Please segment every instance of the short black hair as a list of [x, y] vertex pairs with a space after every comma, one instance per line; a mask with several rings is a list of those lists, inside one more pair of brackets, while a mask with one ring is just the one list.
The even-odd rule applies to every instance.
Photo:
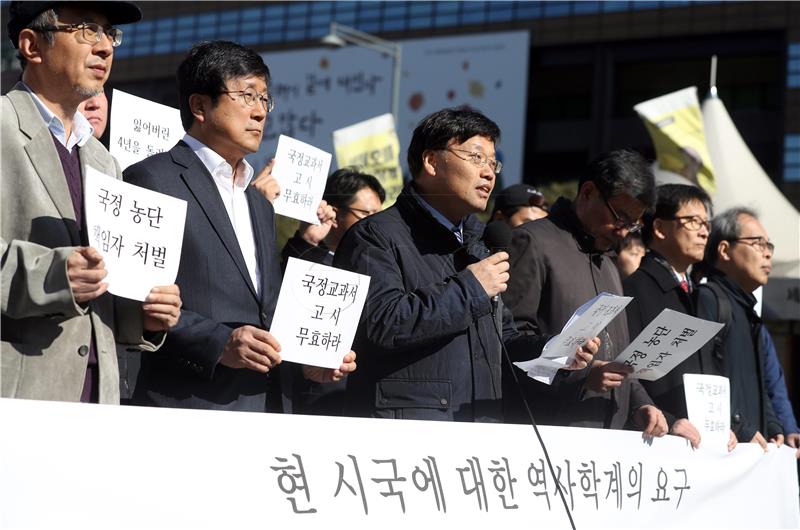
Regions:
[[368, 188], [372, 189], [378, 196], [382, 204], [386, 197], [385, 190], [376, 177], [372, 175], [360, 172], [354, 167], [345, 167], [338, 170], [331, 174], [327, 180], [323, 196], [323, 199], [332, 206], [339, 208], [345, 208], [351, 205], [355, 201], [355, 196], [361, 189]]
[[229, 41], [206, 41], [194, 46], [179, 66], [177, 72], [177, 79], [180, 114], [183, 127], [188, 131], [194, 120], [189, 104], [189, 99], [192, 94], [209, 95], [215, 105], [221, 93], [226, 87], [226, 82], [232, 79], [255, 76], [264, 78], [268, 87], [270, 82], [270, 72], [260, 55], [251, 49]]
[[614, 249], [617, 255], [623, 250], [630, 248], [634, 246], [641, 246], [642, 248], [646, 248], [641, 236], [638, 232], [628, 232], [625, 237], [614, 246]]
[[682, 207], [691, 202], [698, 201], [702, 203], [705, 207], [709, 218], [712, 214], [711, 207], [711, 200], [709, 196], [703, 189], [693, 185], [675, 184], [666, 184], [659, 186], [656, 190], [656, 203], [654, 209], [645, 213], [644, 218], [644, 226], [642, 232], [642, 236], [645, 243], [649, 246], [653, 236], [653, 223], [655, 219], [672, 219]]
[[451, 139], [455, 139], [457, 143], [462, 143], [476, 135], [488, 138], [494, 143], [498, 143], [500, 136], [500, 130], [497, 124], [478, 111], [467, 107], [460, 107], [456, 108], [446, 108], [430, 114], [423, 119], [414, 130], [407, 154], [407, 161], [412, 180], [418, 176], [422, 168], [422, 156], [425, 151], [445, 148]]
[[653, 208], [655, 201], [655, 178], [649, 165], [642, 155], [635, 151], [628, 149], [620, 149], [601, 154], [588, 165], [579, 182], [579, 190], [585, 182], [591, 181], [603, 196], [607, 199], [619, 195], [626, 194], [640, 201], [648, 210]]

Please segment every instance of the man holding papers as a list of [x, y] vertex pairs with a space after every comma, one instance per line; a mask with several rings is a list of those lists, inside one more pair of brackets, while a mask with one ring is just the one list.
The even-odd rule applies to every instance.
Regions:
[[[168, 152], [157, 154], [124, 170], [125, 181], [186, 200], [188, 204], [185, 231], [177, 282], [185, 296], [179, 325], [170, 333], [161, 352], [145, 357], [144, 375], [137, 387], [134, 402], [161, 406], [256, 411], [288, 411], [291, 399], [291, 370], [274, 370], [280, 364], [280, 345], [269, 331], [281, 281], [276, 248], [274, 210], [269, 201], [250, 184], [254, 170], [243, 157], [258, 150], [268, 114], [274, 103], [269, 92], [270, 71], [256, 52], [231, 42], [215, 41], [196, 45], [177, 69], [181, 118], [187, 135]], [[356, 368], [352, 351], [338, 370], [314, 368], [304, 371], [317, 381], [337, 380]]]
[[[696, 316], [691, 294], [695, 289], [689, 274], [689, 268], [702, 260], [710, 229], [709, 217], [710, 199], [702, 189], [691, 185], [667, 184], [657, 188], [657, 199], [654, 212], [645, 216], [643, 239], [649, 249], [637, 271], [623, 281], [625, 294], [634, 298], [627, 308], [630, 337], [636, 337], [665, 308]], [[696, 448], [700, 442], [700, 433], [688, 420], [684, 390], [683, 373], [715, 374], [710, 358], [705, 360], [695, 353], [660, 379], [642, 382], [654, 402], [665, 413], [671, 433], [685, 436]]]
[[[497, 295], [505, 291], [508, 278], [507, 252], [491, 252], [481, 240], [485, 226], [471, 214], [484, 210], [502, 165], [496, 158], [495, 143], [501, 134], [496, 124], [478, 112], [467, 109], [445, 109], [426, 116], [414, 131], [408, 151], [408, 164], [414, 180], [403, 189], [394, 206], [361, 220], [346, 233], [336, 252], [333, 265], [372, 277], [369, 292], [355, 341], [355, 349], [361, 353], [359, 371], [347, 381], [346, 413], [385, 418], [456, 421], [501, 421], [501, 340], [514, 360], [527, 360], [539, 356], [545, 341], [542, 336], [523, 336], [514, 328], [511, 315]], [[573, 368], [585, 366], [598, 347], [596, 338], [577, 350]]]
[[[92, 136], [92, 125], [76, 110], [83, 99], [102, 92], [111, 68], [114, 48], [122, 42], [122, 32], [111, 25], [137, 22], [142, 16], [137, 6], [127, 2], [12, 2], [9, 7], [8, 33], [23, 65], [22, 80], [2, 100], [2, 178], [2, 397], [108, 403], [119, 403], [119, 374], [114, 340], [152, 351], [163, 341], [163, 333], [177, 322], [181, 302], [177, 286], [154, 287], [144, 305], [107, 294], [106, 271], [101, 254], [90, 246], [84, 219], [83, 181], [88, 167], [119, 178], [119, 168], [106, 149]], [[154, 332], [145, 338], [142, 331]]]
[[[580, 182], [577, 196], [573, 202], [561, 197], [553, 206], [549, 217], [519, 226], [513, 232], [509, 289], [503, 296], [521, 330], [538, 330], [547, 334], [559, 333], [575, 310], [588, 300], [603, 292], [619, 295], [622, 289], [617, 269], [606, 253], [627, 234], [641, 228], [640, 218], [654, 200], [654, 178], [646, 161], [637, 152], [622, 150], [603, 155], [590, 164]], [[667, 430], [666, 419], [654, 405], [639, 381], [626, 379], [630, 369], [622, 364], [611, 362], [629, 343], [625, 314], [620, 314], [601, 333], [601, 349], [589, 369], [568, 374], [561, 372], [550, 386], [526, 378], [524, 388], [538, 421], [544, 424], [619, 429], [631, 424], [649, 435], [664, 435]], [[511, 420], [525, 421], [518, 403], [512, 397], [505, 402]]]

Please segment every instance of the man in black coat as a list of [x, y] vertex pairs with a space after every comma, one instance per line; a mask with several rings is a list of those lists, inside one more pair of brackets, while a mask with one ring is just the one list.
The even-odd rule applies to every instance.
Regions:
[[698, 288], [697, 305], [697, 316], [706, 320], [723, 321], [721, 308], [724, 304], [730, 307], [730, 317], [720, 334], [724, 334], [724, 341], [718, 351], [713, 352], [713, 359], [719, 372], [730, 379], [731, 405], [731, 427], [740, 442], [756, 442], [766, 449], [767, 440], [779, 445], [783, 443], [783, 428], [776, 416], [767, 392], [764, 377], [764, 355], [759, 338], [763, 323], [754, 310], [756, 300], [752, 293], [759, 287], [766, 284], [771, 270], [771, 259], [774, 248], [765, 229], [753, 211], [745, 208], [732, 208], [715, 217], [703, 262], [703, 269], [708, 273], [708, 283]]
[[[562, 197], [554, 204], [549, 217], [526, 223], [514, 229], [511, 250], [511, 277], [508, 291], [502, 296], [514, 315], [516, 324], [521, 331], [538, 330], [546, 334], [558, 334], [576, 309], [588, 300], [603, 292], [622, 295], [622, 287], [618, 272], [607, 252], [627, 234], [641, 229], [640, 218], [654, 202], [655, 181], [648, 164], [637, 152], [620, 150], [601, 155], [589, 165], [581, 179], [574, 202]], [[602, 346], [588, 370], [557, 376], [550, 385], [527, 379], [524, 389], [540, 423], [569, 426], [620, 429], [631, 425], [648, 435], [660, 436], [667, 432], [666, 421], [638, 380], [627, 379], [628, 367], [612, 361], [629, 343], [625, 314], [620, 314], [601, 332]], [[509, 398], [506, 403], [509, 417], [516, 421], [524, 421], [515, 400]]]
[[[484, 210], [502, 165], [495, 157], [495, 143], [501, 134], [496, 124], [478, 112], [467, 109], [443, 109], [424, 118], [414, 132], [408, 151], [408, 165], [414, 181], [406, 186], [392, 207], [361, 220], [349, 230], [336, 251], [333, 265], [371, 276], [369, 293], [353, 347], [359, 352], [359, 371], [347, 381], [346, 412], [374, 417], [458, 421], [501, 421], [501, 339], [516, 361], [538, 357], [546, 337], [518, 334], [510, 314], [495, 297], [506, 289], [508, 278], [508, 255], [504, 252], [491, 253], [481, 240], [485, 226], [471, 214]], [[576, 352], [574, 367], [584, 367], [598, 347], [597, 338]]]
[[[663, 309], [667, 308], [691, 315], [696, 315], [691, 293], [695, 290], [689, 274], [690, 266], [702, 261], [710, 230], [709, 216], [710, 198], [702, 189], [690, 185], [668, 184], [658, 187], [656, 205], [653, 213], [645, 215], [643, 239], [649, 249], [637, 270], [623, 281], [624, 294], [634, 297], [626, 309], [630, 338], [635, 338]], [[682, 374], [706, 374], [714, 372], [711, 362], [697, 353], [687, 359], [663, 377], [655, 381], [641, 381], [653, 401], [665, 414], [672, 434], [684, 436], [696, 447], [700, 444], [700, 432], [688, 421]]]

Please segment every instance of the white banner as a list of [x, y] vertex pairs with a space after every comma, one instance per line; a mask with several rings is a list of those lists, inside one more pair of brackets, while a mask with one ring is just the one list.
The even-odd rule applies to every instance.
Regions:
[[[502, 131], [502, 138], [496, 149], [503, 166], [498, 188], [522, 181], [527, 96], [529, 31], [513, 31], [397, 41], [403, 46], [399, 97], [400, 107], [396, 126], [400, 144], [400, 161], [405, 169], [407, 149], [414, 129], [423, 116], [442, 108], [467, 105], [482, 112], [498, 124]], [[331, 132], [391, 111], [393, 58], [362, 47], [348, 46], [340, 49], [317, 48], [279, 52], [267, 52], [262, 55], [271, 72], [270, 90], [276, 101], [275, 111], [268, 116], [260, 152], [247, 157], [257, 172], [267, 164], [275, 152], [278, 135], [285, 134], [333, 153]]]
[[180, 110], [114, 89], [112, 93], [111, 109], [109, 122], [110, 128], [109, 151], [117, 160], [122, 170], [133, 164], [157, 153], [168, 151], [183, 137], [184, 133], [179, 111]]
[[186, 201], [124, 182], [87, 167], [84, 183], [84, 202], [86, 221], [90, 243], [102, 254], [108, 274], [104, 281], [108, 283], [108, 291], [116, 295], [144, 302], [152, 287], [172, 284], [175, 280], [180, 262], [187, 207]]
[[[395, 529], [569, 528], [565, 511], [530, 426], [319, 417], [76, 404], [0, 399], [4, 436], [0, 437], [0, 525], [4, 528], [222, 529], [306, 528]], [[797, 528], [800, 522], [795, 451], [771, 446], [767, 454], [754, 444], [740, 444], [733, 453], [723, 455], [701, 449], [693, 451], [683, 439], [668, 436], [645, 442], [636, 432], [540, 427], [556, 470], [560, 476], [577, 528]]]

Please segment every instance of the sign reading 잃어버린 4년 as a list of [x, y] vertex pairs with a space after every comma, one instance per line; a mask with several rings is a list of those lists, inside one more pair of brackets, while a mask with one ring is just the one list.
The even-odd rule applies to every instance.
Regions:
[[370, 277], [324, 265], [289, 257], [270, 331], [281, 345], [281, 359], [288, 361], [329, 368], [339, 368], [343, 358], [350, 350], [369, 288]]
[[89, 243], [102, 254], [108, 274], [104, 280], [109, 286], [108, 290], [113, 294], [135, 300], [144, 301], [152, 287], [172, 284], [175, 280], [180, 262], [187, 206], [186, 201], [126, 183], [87, 166], [84, 183], [84, 204]]
[[122, 170], [135, 163], [155, 154], [169, 150], [183, 137], [184, 133], [179, 110], [115, 89], [112, 93], [112, 98], [109, 122], [110, 130], [109, 151], [117, 160]]

